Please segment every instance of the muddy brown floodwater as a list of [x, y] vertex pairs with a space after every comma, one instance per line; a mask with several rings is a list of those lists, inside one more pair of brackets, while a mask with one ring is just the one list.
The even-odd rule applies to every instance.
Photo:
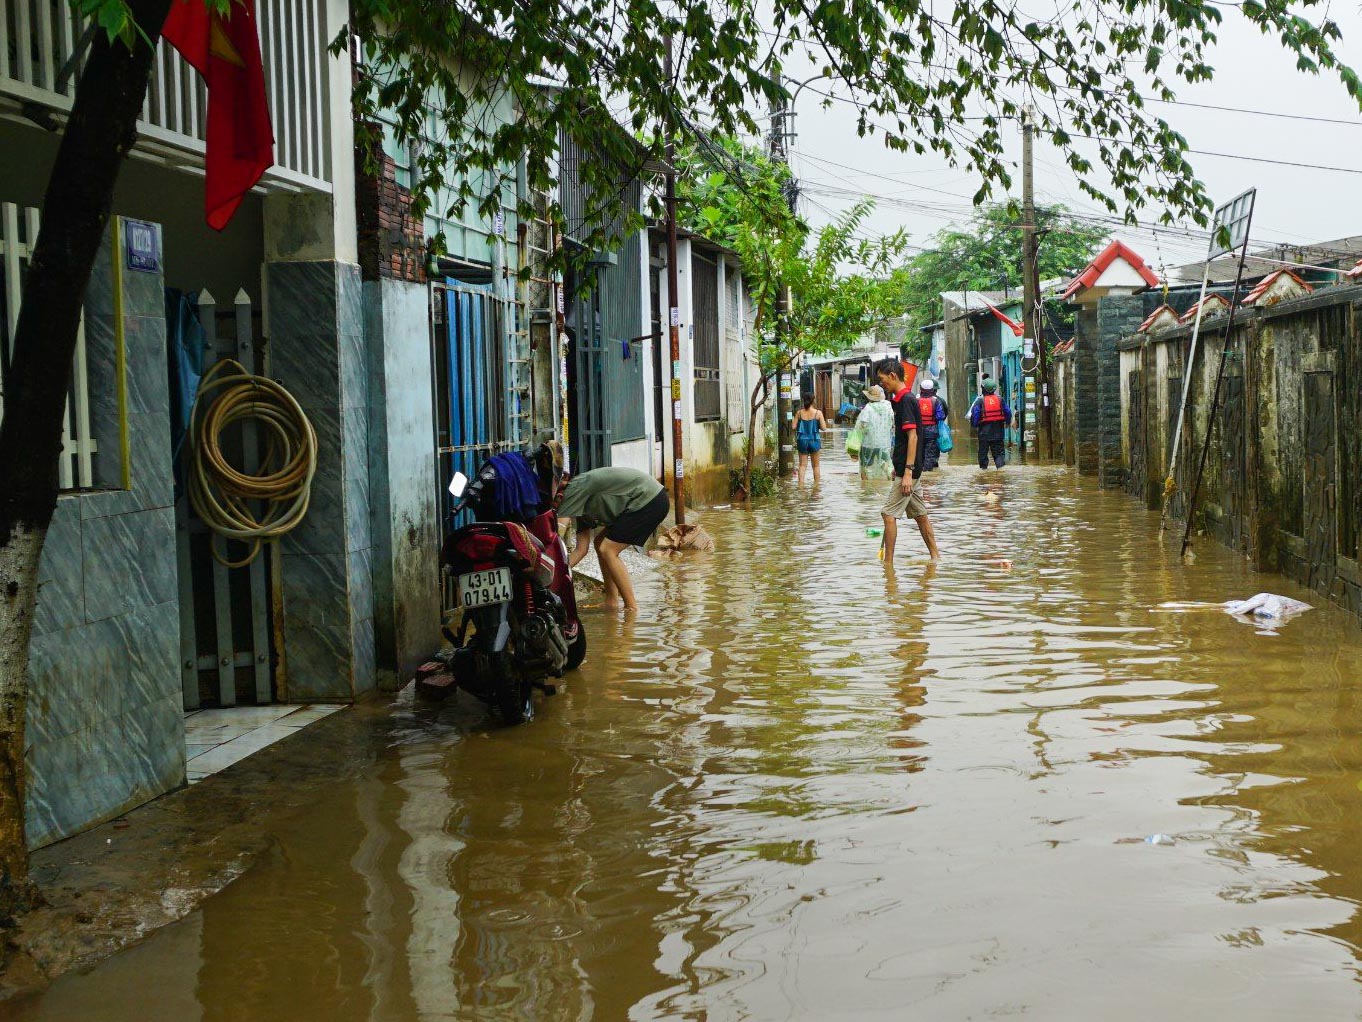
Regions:
[[[272, 826], [272, 853], [180, 923], [10, 1013], [18, 1020], [227, 1020], [932, 1019], [1354, 1019], [1362, 1015], [1357, 902], [1362, 895], [1362, 766], [1357, 689], [1362, 632], [1346, 614], [1326, 606], [1266, 635], [1215, 610], [1160, 610], [1158, 605], [1302, 591], [1277, 576], [1258, 576], [1207, 540], [1189, 570], [1159, 544], [1156, 517], [1057, 468], [1010, 469], [1000, 476], [949, 466], [926, 485], [946, 561], [927, 567], [914, 529], [901, 536], [898, 572], [887, 576], [866, 533], [881, 499], [832, 458], [821, 491], [788, 494], [765, 508], [704, 514], [721, 552], [667, 567], [639, 585], [644, 611], [632, 621], [592, 612], [588, 664], [527, 728], [500, 729], [472, 704], [374, 713], [375, 766], [359, 780], [338, 780], [309, 812]], [[1009, 573], [981, 565], [985, 557], [1011, 558]]]

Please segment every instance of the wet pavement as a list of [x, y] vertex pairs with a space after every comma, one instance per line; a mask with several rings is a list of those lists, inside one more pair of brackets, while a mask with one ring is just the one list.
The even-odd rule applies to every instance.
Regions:
[[[704, 514], [720, 552], [665, 566], [638, 586], [643, 612], [630, 620], [592, 611], [588, 662], [529, 727], [501, 729], [473, 704], [374, 711], [356, 741], [373, 765], [322, 788], [307, 810], [260, 820], [270, 847], [242, 878], [175, 925], [5, 1015], [16, 1020], [187, 1020], [976, 1019], [1352, 1019], [1362, 1015], [1357, 901], [1362, 895], [1362, 753], [1356, 692], [1362, 631], [1344, 612], [1325, 606], [1268, 635], [1212, 609], [1163, 611], [1157, 605], [1240, 598], [1264, 589], [1306, 598], [1285, 579], [1251, 574], [1235, 556], [1205, 540], [1186, 569], [1158, 541], [1156, 516], [1061, 469], [945, 467], [926, 486], [945, 560], [929, 567], [913, 527], [900, 532], [898, 570], [887, 575], [865, 530], [877, 522], [883, 484], [863, 485], [831, 454], [823, 485], [758, 508]], [[233, 783], [235, 767], [196, 786], [196, 796]], [[990, 557], [1011, 558], [1011, 572], [982, 565]], [[284, 745], [343, 732], [318, 728]]]

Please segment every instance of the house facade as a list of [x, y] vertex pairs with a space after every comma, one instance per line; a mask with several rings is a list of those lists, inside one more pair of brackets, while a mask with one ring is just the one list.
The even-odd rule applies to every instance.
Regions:
[[[659, 327], [666, 271], [649, 230], [635, 230], [557, 273], [549, 257], [590, 234], [573, 164], [593, 154], [563, 139], [557, 193], [529, 194], [523, 166], [509, 165], [474, 190], [496, 188], [495, 214], [437, 195], [422, 218], [411, 213], [419, 146], [400, 144], [391, 117], [355, 126], [350, 103], [352, 56], [326, 50], [349, 14], [339, 0], [259, 0], [257, 11], [278, 159], [221, 234], [202, 222], [206, 92], [196, 73], [162, 44], [137, 141], [118, 181], [111, 224], [86, 296], [61, 460], [62, 492], [41, 563], [27, 724], [28, 840], [36, 848], [107, 820], [198, 777], [190, 714], [219, 707], [296, 703], [344, 704], [404, 682], [439, 644], [448, 597], [437, 569], [441, 535], [450, 525], [444, 485], [455, 470], [473, 472], [486, 456], [559, 434], [576, 468], [625, 464], [664, 478], [669, 464], [671, 362]], [[310, 509], [298, 527], [245, 568], [220, 564], [184, 492], [185, 422], [202, 374], [225, 357], [278, 381], [297, 399], [318, 437]], [[84, 27], [64, 2], [0, 0], [0, 22], [26, 34], [0, 55], [0, 229], [0, 416], [27, 260], [41, 226], [40, 208], [74, 85], [59, 75]], [[742, 447], [751, 344], [749, 303], [732, 254], [695, 237], [683, 243], [685, 474], [700, 500], [728, 496], [728, 466]], [[482, 115], [511, 120], [521, 113], [507, 96]], [[457, 131], [432, 115], [432, 132]], [[643, 181], [629, 192], [641, 210]]]
[[[258, 9], [267, 91], [275, 117], [276, 162], [220, 235], [202, 222], [207, 97], [202, 82], [170, 47], [159, 46], [135, 145], [117, 183], [113, 218], [89, 286], [69, 397], [58, 506], [44, 551], [31, 657], [27, 730], [28, 840], [37, 847], [109, 818], [186, 781], [185, 709], [272, 699], [347, 701], [374, 684], [372, 613], [349, 593], [367, 582], [371, 552], [367, 499], [367, 411], [356, 243], [349, 57], [326, 54], [319, 40], [331, 38], [348, 19], [347, 5], [329, 0], [262, 0]], [[234, 357], [283, 382], [306, 408], [318, 435], [319, 457], [310, 515], [269, 557], [232, 574], [208, 556], [207, 537], [187, 512], [175, 449], [188, 390], [169, 384], [172, 350], [194, 356], [177, 379], [186, 385], [216, 357]], [[2, 0], [0, 22], [14, 27], [13, 45], [0, 54], [0, 222], [0, 272], [5, 299], [0, 336], [0, 401], [20, 302], [23, 268], [41, 228], [41, 203], [76, 83], [63, 73], [85, 33], [80, 14], [57, 0], [26, 4]], [[270, 578], [286, 614], [270, 617], [265, 582]]]
[[[963, 436], [968, 435], [969, 425], [967, 415], [985, 375], [992, 377], [1014, 410], [1019, 407], [1023, 382], [1021, 365], [1023, 341], [1015, 326], [1021, 323], [1023, 313], [1020, 293], [963, 291], [942, 293], [943, 320], [939, 327], [933, 327], [933, 353], [942, 352], [938, 371], [945, 379], [943, 393], [949, 407], [951, 427]], [[1010, 424], [1007, 431], [1007, 443], [1014, 444], [1018, 439], [1016, 431]]]
[[[649, 236], [652, 250], [652, 322], [657, 326], [658, 354], [653, 360], [655, 379], [651, 412], [655, 473], [670, 486], [676, 470], [671, 416], [679, 410], [682, 422], [682, 473], [689, 501], [701, 504], [726, 501], [731, 493], [731, 472], [744, 459], [752, 390], [758, 383], [753, 305], [735, 253], [697, 234], [678, 231], [677, 264], [680, 358], [672, 369], [668, 369], [670, 336], [666, 320], [671, 303], [668, 286], [666, 235], [656, 227]], [[757, 451], [765, 453], [764, 435], [758, 437]]]

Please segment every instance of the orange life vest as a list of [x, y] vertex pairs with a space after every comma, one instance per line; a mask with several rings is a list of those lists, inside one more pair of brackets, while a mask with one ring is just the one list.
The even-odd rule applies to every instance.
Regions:
[[918, 401], [919, 405], [919, 411], [922, 427], [928, 429], [934, 428], [936, 425], [935, 404], [936, 400], [934, 396], [929, 397], [919, 397]]
[[982, 398], [982, 404], [980, 422], [984, 423], [1005, 421], [1001, 397], [995, 394], [984, 394]]

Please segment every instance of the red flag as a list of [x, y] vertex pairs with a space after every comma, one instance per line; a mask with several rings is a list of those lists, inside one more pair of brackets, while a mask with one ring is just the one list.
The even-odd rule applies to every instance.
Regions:
[[273, 138], [254, 11], [254, 0], [232, 0], [228, 16], [210, 10], [204, 0], [174, 0], [161, 33], [204, 78], [208, 91], [205, 201], [207, 225], [221, 231], [231, 219], [243, 198], [273, 163]]
[[1000, 310], [989, 303], [988, 308], [996, 318], [1009, 326], [1013, 332], [1014, 336], [1021, 337], [1024, 333], [1024, 328], [1022, 324], [1017, 323]]

